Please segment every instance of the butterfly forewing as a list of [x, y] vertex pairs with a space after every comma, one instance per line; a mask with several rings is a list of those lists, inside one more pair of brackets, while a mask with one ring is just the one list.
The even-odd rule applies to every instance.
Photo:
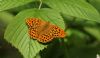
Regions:
[[29, 34], [31, 38], [35, 39], [38, 38], [38, 34], [36, 29], [32, 28], [29, 29]]
[[41, 20], [40, 20], [36, 18], [28, 18], [30, 19], [26, 20], [26, 24], [27, 24], [29, 28], [36, 28], [42, 25], [40, 24], [42, 23]]

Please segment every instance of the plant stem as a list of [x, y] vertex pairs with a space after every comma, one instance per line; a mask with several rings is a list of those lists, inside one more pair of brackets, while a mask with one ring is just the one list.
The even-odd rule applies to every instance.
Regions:
[[39, 10], [41, 8], [42, 4], [42, 0], [40, 0]]

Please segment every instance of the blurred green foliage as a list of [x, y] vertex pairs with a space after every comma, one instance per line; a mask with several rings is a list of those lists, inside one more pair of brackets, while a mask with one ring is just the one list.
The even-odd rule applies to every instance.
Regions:
[[[42, 1], [42, 5], [40, 11], [38, 11], [40, 9], [38, 9], [40, 5], [41, 1], [39, 0], [24, 0], [20, 1], [14, 0], [13, 1], [9, 0], [1, 0], [0, 3], [0, 58], [36, 58], [96, 58], [97, 54], [100, 54], [100, 6], [100, 0], [65, 0], [59, 1], [61, 0], [53, 0], [55, 1], [48, 0], [44, 0]], [[13, 31], [14, 27], [16, 30], [18, 30], [16, 27], [18, 25], [21, 26], [21, 24], [19, 23], [24, 21], [23, 17], [33, 17], [31, 16], [35, 17], [34, 16], [40, 17], [39, 16], [47, 20], [48, 20], [53, 23], [56, 22], [57, 22], [57, 25], [63, 27], [61, 28], [65, 28], [66, 36], [65, 38], [55, 39], [51, 42], [46, 44], [39, 43], [35, 40], [31, 40], [32, 44], [33, 44], [34, 50], [30, 49], [30, 52], [27, 53], [28, 48], [20, 50], [21, 48], [17, 47], [19, 46], [15, 44], [15, 43], [17, 38], [14, 37], [15, 38], [9, 37], [10, 38], [6, 37], [9, 36], [11, 30], [14, 34], [17, 32], [13, 32]], [[65, 21], [63, 22], [65, 23], [61, 23], [55, 19], [59, 19], [60, 18], [62, 22]], [[27, 10], [36, 9], [37, 9], [37, 11], [27, 11]], [[21, 35], [19, 33], [18, 35], [18, 39], [20, 39]], [[54, 10], [50, 12], [45, 9]], [[7, 28], [11, 28], [7, 26], [9, 26], [13, 27], [13, 28], [12, 28], [8, 30]], [[14, 22], [17, 22], [16, 25], [13, 26]], [[22, 42], [24, 46], [26, 46], [25, 44], [27, 43], [23, 42], [25, 43]], [[46, 10], [43, 13], [42, 9]], [[8, 39], [13, 39], [14, 42]], [[23, 26], [27, 26], [23, 23]], [[49, 18], [52, 19], [50, 21], [49, 19]], [[50, 17], [48, 17], [48, 13]], [[41, 47], [39, 46], [44, 45]], [[20, 22], [19, 21], [17, 20], [21, 20], [20, 21]], [[47, 45], [47, 47], [44, 46]], [[30, 57], [33, 56], [35, 57]], [[60, 13], [60, 17], [59, 15]], [[17, 31], [19, 32], [21, 31]], [[25, 34], [24, 32], [23, 34]], [[11, 35], [13, 36], [13, 34]], [[29, 36], [25, 36], [27, 37]], [[28, 38], [24, 38], [26, 39]], [[24, 39], [23, 41], [25, 41]], [[52, 20], [53, 19], [55, 20]], [[63, 21], [62, 20], [63, 18]], [[9, 35], [6, 35], [7, 34]], [[25, 57], [26, 56], [28, 57]]]

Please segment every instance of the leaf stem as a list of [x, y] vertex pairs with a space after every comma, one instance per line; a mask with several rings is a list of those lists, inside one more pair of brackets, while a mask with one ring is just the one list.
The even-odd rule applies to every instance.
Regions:
[[42, 4], [42, 0], [40, 0], [39, 10], [41, 8]]

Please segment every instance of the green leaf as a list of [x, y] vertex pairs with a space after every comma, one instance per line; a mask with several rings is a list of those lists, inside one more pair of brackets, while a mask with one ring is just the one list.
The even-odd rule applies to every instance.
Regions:
[[84, 48], [80, 48], [75, 46], [70, 46], [72, 47], [66, 47], [66, 51], [67, 50], [65, 55], [67, 56], [64, 58], [96, 58], [97, 52], [97, 48], [86, 48], [88, 47]]
[[97, 40], [100, 41], [100, 28], [98, 23], [90, 21], [87, 21], [87, 23], [86, 21], [83, 27], [83, 28], [86, 32], [92, 36]]
[[76, 17], [85, 19], [98, 22], [100, 23], [100, 15], [96, 9], [92, 6], [86, 2], [82, 0], [83, 1], [79, 0], [51, 0], [53, 1], [49, 0], [43, 0], [43, 3], [47, 4], [47, 5], [53, 9], [54, 9], [62, 13], [67, 16], [67, 15]]
[[[81, 31], [74, 29], [70, 29], [68, 30], [70, 34], [71, 33], [70, 37], [68, 37], [68, 42], [65, 44], [68, 44], [66, 48], [65, 49], [66, 53], [65, 51], [65, 58], [96, 58], [96, 55], [99, 49], [98, 50], [98, 45], [100, 45], [100, 44], [97, 44], [93, 43], [89, 44], [89, 39], [88, 35]], [[94, 34], [95, 34], [95, 33], [94, 32]], [[91, 39], [91, 38], [90, 37], [90, 39]], [[92, 44], [92, 45], [91, 46], [91, 44]], [[100, 48], [100, 47], [99, 46], [99, 48]]]
[[34, 9], [29, 9], [24, 11], [23, 11], [18, 14], [15, 18], [13, 22], [11, 22], [11, 23], [7, 28], [6, 32], [5, 33], [5, 39], [17, 48], [18, 48], [18, 49], [22, 54], [25, 58], [33, 58], [37, 55], [35, 54], [38, 54], [40, 50], [42, 50], [46, 47], [48, 46], [46, 45], [42, 45], [44, 44], [40, 43], [36, 40], [30, 39], [29, 35], [28, 34], [28, 28], [26, 24], [25, 23], [26, 18], [35, 18], [33, 17], [39, 18], [43, 20], [48, 21], [54, 24], [55, 24], [63, 29], [65, 29], [64, 22], [62, 18], [59, 13], [56, 12], [50, 9], [40, 9], [42, 10]]
[[73, 29], [68, 29], [68, 31], [66, 32], [70, 33], [70, 36], [68, 38], [68, 44], [69, 44], [82, 48], [82, 47], [86, 47], [88, 45], [86, 44], [87, 42], [88, 35], [85, 34], [81, 31]]
[[41, 56], [42, 55], [38, 54], [33, 58], [41, 58]]
[[6, 28], [7, 24], [8, 25], [10, 21], [13, 21], [11, 20], [15, 17], [13, 15], [8, 12], [2, 11], [4, 12], [0, 12], [0, 39], [3, 39], [4, 37], [4, 32]]
[[84, 29], [86, 31], [93, 36], [98, 40], [100, 41], [100, 28], [98, 27], [93, 27], [85, 26]]
[[3, 12], [0, 12], [0, 20], [7, 24], [11, 21], [13, 21], [11, 20], [15, 17], [10, 13], [5, 11], [1, 11]]
[[35, 0], [0, 0], [0, 11], [6, 10], [12, 8], [20, 6], [31, 2]]
[[88, 2], [94, 6], [99, 12], [100, 14], [100, 0], [88, 0]]

